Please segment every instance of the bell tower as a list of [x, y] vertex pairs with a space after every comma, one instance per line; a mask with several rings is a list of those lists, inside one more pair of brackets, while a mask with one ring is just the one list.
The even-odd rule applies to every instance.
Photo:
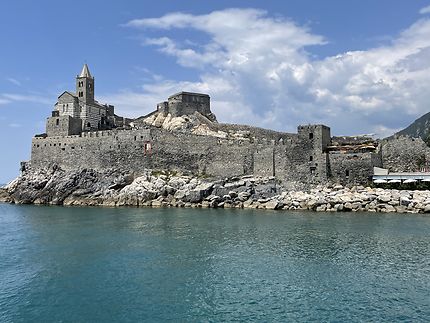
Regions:
[[76, 95], [80, 101], [81, 101], [87, 104], [95, 102], [94, 101], [94, 79], [91, 75], [87, 64], [84, 64], [84, 65], [80, 74], [76, 78]]

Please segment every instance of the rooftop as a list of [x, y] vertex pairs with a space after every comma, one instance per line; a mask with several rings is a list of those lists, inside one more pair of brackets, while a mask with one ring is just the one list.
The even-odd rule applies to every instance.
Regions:
[[189, 92], [188, 92], [183, 91], [176, 93], [168, 97], [171, 98], [181, 95], [195, 96], [206, 97], [210, 97], [208, 96], [210, 95], [201, 93]]
[[84, 65], [81, 72], [79, 76], [79, 78], [84, 77], [92, 78], [92, 76], [91, 75], [87, 64], [84, 64]]

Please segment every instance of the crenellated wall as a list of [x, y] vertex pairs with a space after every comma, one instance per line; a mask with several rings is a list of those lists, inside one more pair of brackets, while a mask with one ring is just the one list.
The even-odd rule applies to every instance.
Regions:
[[141, 169], [147, 165], [147, 152], [144, 145], [151, 139], [149, 130], [144, 129], [133, 131], [117, 131], [113, 130], [105, 131], [85, 132], [80, 135], [51, 137], [41, 138], [37, 137], [33, 138], [32, 142], [31, 163], [33, 167], [44, 167], [52, 163], [56, 163], [65, 169], [87, 168], [104, 169], [114, 167], [118, 167], [126, 169]]
[[[286, 134], [257, 128], [250, 131], [249, 136], [232, 139], [198, 135], [187, 132], [171, 131], [153, 127], [129, 130], [112, 130], [84, 132], [79, 135], [38, 137], [33, 138], [31, 163], [32, 167], [39, 168], [54, 163], [65, 169], [87, 168], [100, 169], [117, 168], [137, 174], [142, 173], [146, 169], [180, 171], [186, 173], [219, 178], [252, 174], [264, 176], [274, 176], [282, 182], [297, 182], [309, 184], [321, 184], [330, 180], [344, 184], [355, 183], [365, 183], [373, 171], [373, 166], [380, 166], [380, 155], [372, 153], [349, 154], [329, 153], [325, 149], [329, 143], [330, 129], [322, 125], [300, 126], [298, 134]], [[270, 138], [258, 136], [265, 135]]]

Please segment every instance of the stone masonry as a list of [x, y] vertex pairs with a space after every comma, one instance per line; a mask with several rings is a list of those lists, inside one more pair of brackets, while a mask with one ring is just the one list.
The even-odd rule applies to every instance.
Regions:
[[[100, 105], [94, 98], [94, 80], [89, 71], [88, 66], [84, 65], [81, 74], [76, 77], [76, 93], [63, 92], [56, 103], [51, 117], [47, 118], [46, 134], [35, 136], [32, 141], [31, 160], [31, 168], [43, 168], [55, 164], [66, 170], [82, 168], [101, 170], [116, 168], [133, 173], [137, 176], [144, 173], [147, 169], [174, 171], [187, 174], [207, 177], [220, 178], [249, 175], [262, 176], [272, 176], [285, 185], [312, 185], [323, 184], [329, 181], [344, 184], [366, 184], [373, 172], [373, 166], [392, 166], [391, 159], [385, 157], [396, 155], [396, 148], [391, 145], [385, 154], [381, 144], [369, 144], [368, 137], [365, 144], [359, 145], [360, 138], [349, 145], [346, 139], [340, 142], [337, 146], [330, 133], [330, 128], [324, 125], [303, 125], [298, 127], [297, 133], [287, 133], [247, 126], [222, 124], [218, 123], [210, 108], [210, 97], [205, 94], [182, 92], [172, 95], [168, 100], [157, 105], [157, 110], [147, 116], [157, 120], [158, 116], [171, 118], [185, 122], [192, 117], [200, 122], [200, 129], [210, 129], [210, 134], [197, 134], [190, 131], [169, 130], [141, 122], [142, 118], [130, 120], [116, 116], [112, 105]], [[222, 136], [217, 134], [240, 134], [240, 136]], [[418, 149], [424, 149], [421, 144]]]

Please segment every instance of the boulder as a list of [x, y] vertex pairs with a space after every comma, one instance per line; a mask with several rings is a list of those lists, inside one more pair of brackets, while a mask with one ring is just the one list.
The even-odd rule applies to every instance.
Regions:
[[405, 196], [401, 196], [400, 199], [400, 205], [404, 206], [408, 206], [411, 202], [412, 201], [408, 198], [410, 197]]
[[252, 195], [249, 192], [245, 191], [241, 192], [238, 195], [239, 200], [243, 202], [247, 200], [248, 200], [248, 198]]
[[273, 199], [263, 204], [266, 209], [275, 210], [280, 209], [282, 207], [282, 203], [275, 199]]
[[387, 202], [391, 201], [391, 196], [387, 194], [385, 195], [386, 194], [378, 196], [377, 200], [382, 203], [389, 203]]
[[238, 195], [238, 193], [234, 191], [229, 191], [228, 195], [233, 199], [237, 197]]

